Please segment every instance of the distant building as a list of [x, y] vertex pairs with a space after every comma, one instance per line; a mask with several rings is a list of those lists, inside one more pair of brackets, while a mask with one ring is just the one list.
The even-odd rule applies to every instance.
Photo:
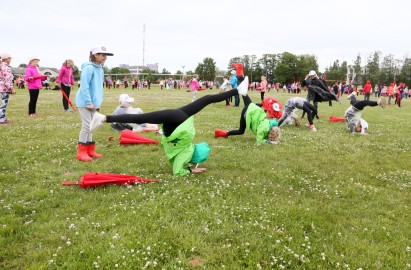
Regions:
[[127, 64], [120, 64], [119, 67], [121, 68], [125, 68], [129, 69], [131, 74], [137, 74], [142, 72], [143, 70], [148, 69], [149, 69], [155, 72], [156, 73], [158, 73], [158, 63], [154, 64], [147, 64], [147, 66], [131, 66]]
[[[39, 67], [40, 74], [47, 75], [51, 78], [53, 77], [56, 78], [57, 78], [59, 74], [59, 70], [57, 68], [53, 68]], [[26, 68], [21, 68], [17, 67], [19, 68], [12, 68], [12, 72], [14, 76], [26, 75], [25, 74]]]

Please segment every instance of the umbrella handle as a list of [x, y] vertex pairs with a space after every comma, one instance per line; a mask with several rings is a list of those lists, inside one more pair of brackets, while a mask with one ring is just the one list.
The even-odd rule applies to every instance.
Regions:
[[65, 181], [63, 182], [62, 183], [63, 186], [68, 186], [79, 185], [79, 182]]

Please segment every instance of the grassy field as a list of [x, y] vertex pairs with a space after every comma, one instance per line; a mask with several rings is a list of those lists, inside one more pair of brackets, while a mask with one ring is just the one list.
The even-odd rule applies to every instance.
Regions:
[[[331, 107], [326, 102], [319, 105], [321, 119], [315, 122], [318, 132], [311, 132], [305, 127], [283, 126], [280, 145], [256, 145], [254, 135], [248, 130], [244, 136], [213, 139], [214, 128], [237, 129], [241, 108], [225, 108], [224, 103], [212, 104], [195, 117], [197, 133], [195, 142], [207, 141], [212, 149], [210, 158], [202, 166], [209, 168], [206, 173], [181, 177], [173, 176], [160, 145], [121, 146], [117, 140], [110, 142], [106, 138], [120, 135], [106, 125], [94, 132], [98, 152], [104, 154], [104, 159], [86, 163], [75, 160], [78, 135], [81, 123], [78, 113], [63, 113], [60, 91], [44, 91], [40, 93], [36, 118], [27, 117], [28, 90], [19, 90], [10, 100], [7, 116], [14, 124], [0, 126], [1, 149], [0, 154], [0, 269], [274, 269], [411, 269], [411, 133], [411, 100], [403, 100], [403, 107], [365, 108], [363, 115], [370, 125], [369, 136], [350, 135], [343, 123], [332, 123], [327, 120], [330, 115], [342, 117], [349, 104], [345, 98]], [[108, 114], [115, 110], [119, 93], [127, 93], [136, 98], [134, 106], [142, 108], [145, 112], [168, 108], [176, 108], [191, 101], [192, 94], [181, 90], [159, 90], [155, 85], [152, 90], [106, 90], [102, 112]], [[87, 190], [76, 187], [63, 187], [60, 182], [77, 179], [86, 172], [99, 172], [133, 174], [161, 181], [153, 184], [129, 186], [111, 186]], [[294, 95], [270, 92], [265, 96], [273, 96], [284, 102]], [[144, 133], [151, 139], [160, 140], [160, 134]], [[259, 102], [259, 93], [251, 92], [250, 97]], [[218, 92], [207, 90], [199, 92], [199, 96]]]

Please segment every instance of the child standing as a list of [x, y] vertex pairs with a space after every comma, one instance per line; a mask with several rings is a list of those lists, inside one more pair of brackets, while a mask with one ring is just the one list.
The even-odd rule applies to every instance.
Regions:
[[7, 120], [6, 115], [6, 111], [8, 103], [9, 98], [9, 94], [14, 94], [16, 93], [14, 89], [13, 88], [13, 76], [12, 71], [10, 65], [11, 59], [11, 55], [6, 53], [1, 54], [0, 71], [0, 83], [1, 103], [2, 101], [0, 108], [0, 124], [11, 124], [11, 122]]
[[29, 60], [29, 63], [26, 69], [26, 73], [24, 79], [28, 84], [28, 88], [30, 96], [30, 99], [28, 107], [28, 112], [29, 116], [34, 117], [38, 116], [36, 113], [36, 107], [40, 89], [42, 89], [42, 81], [44, 81], [47, 77], [47, 76], [41, 76], [38, 68], [38, 64], [40, 60], [36, 57], [32, 56]]
[[262, 76], [261, 79], [261, 83], [259, 89], [261, 96], [261, 101], [265, 100], [264, 99], [264, 96], [267, 89], [267, 81], [265, 76]]
[[78, 150], [76, 158], [84, 162], [92, 161], [95, 158], [102, 158], [103, 156], [95, 152], [95, 143], [92, 139], [92, 133], [90, 130], [90, 123], [94, 115], [101, 107], [103, 96], [103, 91], [104, 73], [103, 66], [108, 56], [113, 56], [113, 53], [108, 53], [105, 47], [98, 47], [91, 50], [89, 61], [82, 65], [82, 72], [80, 80], [81, 82], [81, 86], [76, 95], [76, 103], [81, 118], [82, 124], [79, 136], [78, 145]]
[[[74, 82], [73, 69], [74, 63], [70, 58], [63, 63], [56, 81], [57, 84], [66, 95], [68, 99], [70, 97], [71, 87], [74, 86]], [[67, 106], [69, 106], [68, 101], [65, 97], [66, 96], [62, 95], [62, 99], [63, 107], [65, 112], [72, 112], [72, 110]]]
[[194, 74], [191, 84], [190, 84], [192, 92], [193, 92], [192, 102], [194, 102], [196, 100], [197, 94], [198, 88], [199, 90], [198, 75], [196, 74]]

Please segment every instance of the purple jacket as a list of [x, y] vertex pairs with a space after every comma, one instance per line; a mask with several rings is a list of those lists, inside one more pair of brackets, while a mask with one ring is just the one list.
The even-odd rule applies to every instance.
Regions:
[[[40, 89], [42, 88], [42, 81], [46, 79], [34, 79], [34, 77], [41, 75], [39, 72], [37, 67], [29, 64], [26, 69], [26, 73], [24, 79], [27, 83], [28, 81], [28, 88], [29, 90]], [[29, 78], [31, 77], [32, 79]]]
[[67, 66], [63, 64], [60, 70], [59, 75], [56, 80], [57, 83], [61, 83], [67, 85], [74, 85], [74, 78], [72, 68]]

